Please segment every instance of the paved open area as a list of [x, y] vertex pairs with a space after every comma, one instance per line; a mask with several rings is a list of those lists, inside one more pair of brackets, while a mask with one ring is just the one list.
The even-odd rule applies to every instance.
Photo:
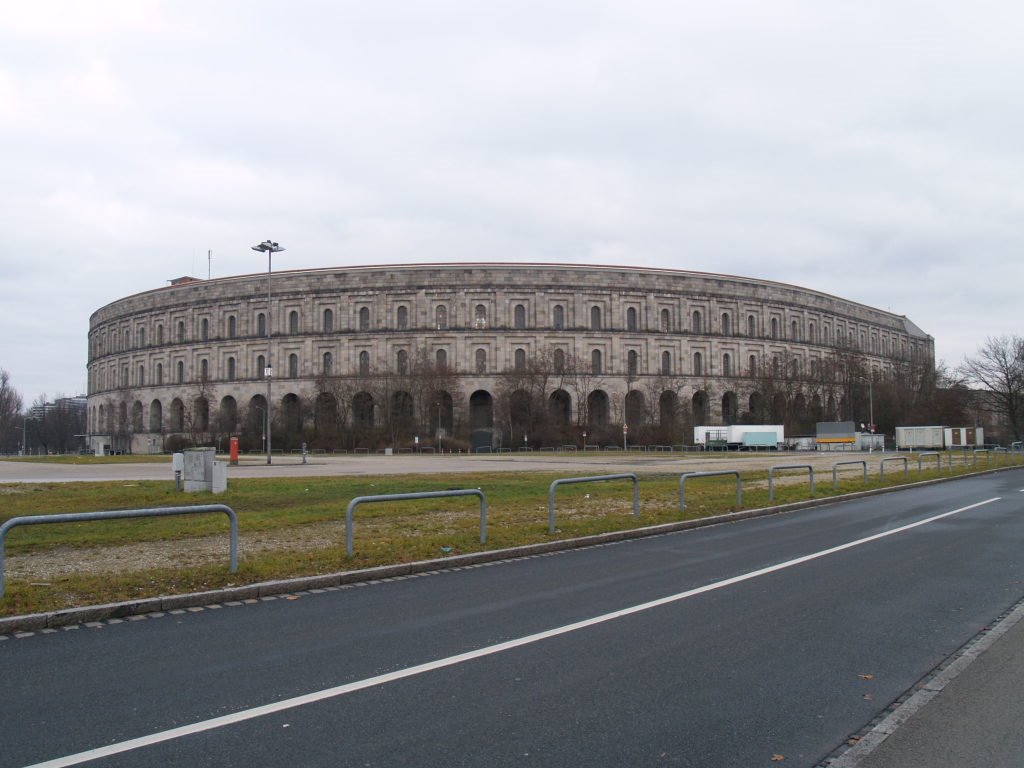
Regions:
[[[245, 455], [237, 467], [229, 467], [228, 479], [250, 477], [297, 477], [353, 475], [419, 474], [537, 471], [577, 473], [581, 471], [599, 473], [633, 472], [642, 473], [676, 473], [725, 469], [764, 470], [773, 465], [789, 463], [811, 463], [817, 471], [829, 470], [837, 461], [866, 460], [872, 474], [877, 475], [879, 461], [898, 454], [787, 452], [755, 453], [668, 453], [615, 451], [579, 453], [522, 453], [487, 455], [454, 454], [438, 455], [334, 455], [312, 454], [304, 465], [300, 456], [289, 454], [274, 457], [270, 466], [262, 456]], [[25, 482], [69, 482], [119, 480], [153, 480], [174, 479], [168, 459], [151, 463], [72, 464], [23, 462], [14, 460], [0, 461], [0, 483]], [[910, 462], [916, 469], [916, 458]]]

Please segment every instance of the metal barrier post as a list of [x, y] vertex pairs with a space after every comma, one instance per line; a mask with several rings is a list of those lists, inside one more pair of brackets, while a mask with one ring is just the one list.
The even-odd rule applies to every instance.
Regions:
[[978, 454], [982, 453], [986, 454], [986, 464], [988, 463], [989, 457], [989, 449], [973, 449], [973, 466], [977, 468], [978, 458]]
[[353, 498], [349, 503], [346, 509], [346, 556], [353, 556], [353, 511], [358, 504], [366, 503], [433, 498], [444, 498], [474, 495], [480, 498], [480, 544], [486, 543], [487, 502], [484, 493], [478, 489], [462, 489], [456, 490], [362, 496]]
[[634, 472], [608, 475], [558, 479], [552, 482], [549, 488], [549, 534], [555, 534], [555, 491], [558, 485], [562, 485], [623, 479], [631, 479], [633, 483], [633, 515], [634, 519], [638, 518], [639, 512], [639, 484], [637, 476]]
[[937, 463], [937, 470], [941, 472], [941, 453], [937, 452], [923, 452], [918, 454], [919, 473], [923, 471], [923, 457], [933, 456], [936, 457]]
[[842, 465], [859, 465], [863, 467], [863, 479], [865, 483], [868, 481], [868, 473], [867, 462], [863, 460], [851, 460], [838, 462], [833, 465], [833, 491], [837, 491], [838, 477], [838, 467]]
[[909, 467], [907, 457], [890, 457], [881, 460], [880, 465], [880, 479], [884, 480], [884, 470], [886, 462], [898, 461], [902, 461], [904, 466], [905, 478], [909, 478]]
[[230, 525], [230, 573], [237, 572], [238, 526], [236, 513], [230, 507], [220, 504], [121, 510], [98, 511], [81, 513], [13, 517], [0, 525], [0, 599], [4, 590], [4, 543], [7, 532], [17, 526], [65, 523], [132, 518], [156, 517], [214, 512], [223, 512], [228, 516]]
[[685, 487], [685, 483], [688, 478], [724, 476], [735, 476], [737, 481], [737, 506], [741, 508], [743, 504], [742, 497], [742, 483], [739, 471], [731, 470], [724, 470], [722, 471], [692, 472], [681, 475], [679, 489], [679, 507], [681, 513], [685, 508], [684, 497]]
[[768, 475], [769, 483], [769, 501], [774, 501], [774, 470], [799, 469], [806, 469], [809, 471], [810, 483], [810, 496], [814, 497], [814, 470], [812, 465], [806, 464], [787, 464], [770, 467]]

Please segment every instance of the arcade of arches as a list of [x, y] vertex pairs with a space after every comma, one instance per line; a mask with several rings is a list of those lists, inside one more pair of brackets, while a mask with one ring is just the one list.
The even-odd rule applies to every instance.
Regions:
[[[792, 433], [813, 432], [815, 421], [843, 418], [846, 403], [831, 396], [775, 393], [769, 397], [756, 390], [742, 397], [732, 389], [714, 397], [702, 388], [685, 398], [673, 390], [650, 392], [633, 389], [623, 395], [595, 388], [580, 401], [565, 389], [555, 389], [543, 401], [520, 389], [501, 397], [478, 388], [463, 402], [443, 389], [417, 401], [412, 394], [401, 389], [384, 394], [362, 390], [341, 398], [329, 392], [320, 392], [310, 401], [290, 392], [275, 402], [272, 411], [274, 445], [287, 451], [306, 443], [310, 448], [345, 449], [412, 446], [416, 437], [420, 446], [444, 445], [461, 448], [470, 436], [477, 445], [482, 434], [495, 445], [557, 446], [578, 441], [583, 432], [589, 433], [589, 444], [620, 444], [624, 425], [628, 426], [631, 444], [689, 442], [693, 426], [710, 424], [781, 423]], [[239, 436], [244, 449], [261, 450], [267, 409], [264, 395], [256, 395], [241, 404], [229, 395], [212, 404], [202, 396], [188, 401], [178, 397], [165, 404], [156, 399], [145, 405], [139, 400], [119, 411], [99, 409], [114, 432], [123, 423], [129, 431], [190, 435], [194, 440], [226, 445], [228, 436]]]

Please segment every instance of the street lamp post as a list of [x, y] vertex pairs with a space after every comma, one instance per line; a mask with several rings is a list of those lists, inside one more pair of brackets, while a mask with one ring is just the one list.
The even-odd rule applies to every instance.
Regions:
[[286, 250], [278, 244], [268, 239], [260, 244], [252, 246], [252, 250], [266, 253], [268, 257], [267, 292], [267, 311], [266, 322], [267, 344], [267, 357], [264, 372], [267, 384], [266, 408], [265, 415], [266, 462], [269, 466], [272, 462], [271, 433], [271, 412], [272, 404], [271, 383], [273, 372], [271, 357], [271, 292], [272, 254]]

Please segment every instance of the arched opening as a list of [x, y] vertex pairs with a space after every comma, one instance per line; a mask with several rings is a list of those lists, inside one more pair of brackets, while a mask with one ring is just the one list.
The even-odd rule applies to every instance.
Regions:
[[668, 351], [663, 351], [661, 357], [661, 374], [666, 376], [671, 375], [671, 353]]
[[435, 315], [436, 330], [444, 330], [448, 328], [448, 318], [447, 307], [443, 305], [436, 306]]
[[526, 325], [526, 311], [525, 306], [521, 304], [516, 304], [514, 310], [514, 327], [517, 329], [525, 329]]
[[565, 325], [564, 307], [560, 305], [556, 305], [553, 310], [553, 325], [555, 329], [563, 329]]
[[594, 375], [602, 375], [602, 354], [600, 350], [596, 349], [592, 351], [592, 358], [591, 373]]
[[162, 409], [162, 405], [160, 401], [155, 399], [150, 403], [149, 418], [149, 432], [154, 433], [158, 433], [162, 432], [163, 422]]
[[709, 418], [709, 409], [708, 407], [709, 401], [707, 393], [703, 390], [699, 390], [692, 395], [691, 405], [693, 424], [696, 426], [702, 426], [708, 424]]
[[204, 397], [196, 397], [193, 402], [193, 427], [195, 432], [205, 432], [209, 431], [209, 401]]
[[599, 306], [592, 306], [590, 311], [591, 319], [591, 330], [601, 330], [601, 311]]
[[531, 428], [532, 424], [532, 405], [529, 393], [522, 390], [517, 390], [511, 393], [509, 400], [509, 416], [510, 426], [513, 433], [510, 437], [514, 440]]
[[644, 396], [639, 390], [632, 390], [625, 396], [625, 424], [629, 426], [636, 427], [643, 425], [646, 421], [645, 416], [645, 401]]
[[762, 394], [755, 391], [750, 396], [748, 402], [748, 406], [751, 418], [754, 423], [763, 423], [764, 419], [764, 399]]
[[452, 396], [446, 391], [441, 390], [434, 393], [429, 423], [431, 432], [439, 437], [452, 434], [454, 421], [454, 408]]
[[328, 392], [320, 392], [314, 402], [314, 423], [318, 434], [328, 437], [336, 437], [338, 429], [338, 403], [336, 397]]
[[171, 401], [169, 417], [170, 419], [169, 428], [171, 432], [184, 432], [184, 407], [183, 403], [178, 397]]
[[374, 425], [374, 401], [372, 395], [366, 392], [359, 392], [353, 397], [352, 406], [353, 421], [355, 426], [362, 429], [373, 429]]
[[235, 432], [238, 426], [237, 407], [237, 402], [234, 397], [229, 396], [225, 396], [220, 403], [218, 411], [218, 431], [229, 434]]
[[810, 420], [814, 422], [818, 422], [823, 420], [823, 411], [822, 400], [820, 394], [814, 394], [811, 399], [810, 412]]
[[396, 360], [396, 367], [399, 375], [406, 375], [408, 372], [408, 352], [403, 349], [397, 351]]
[[477, 390], [471, 394], [469, 402], [470, 408], [470, 426], [471, 430], [482, 429], [487, 429], [493, 427], [493, 399], [490, 393], [484, 390]]
[[358, 316], [358, 322], [359, 330], [365, 331], [370, 329], [370, 311], [368, 307], [363, 307], [359, 309]]
[[392, 429], [395, 434], [402, 435], [410, 435], [414, 430], [414, 401], [410, 393], [400, 390], [394, 392], [391, 397], [391, 413]]
[[627, 330], [633, 332], [637, 331], [638, 324], [637, 311], [634, 307], [630, 307], [627, 309], [626, 320]]
[[834, 396], [830, 395], [828, 396], [825, 417], [825, 421], [837, 421], [837, 411], [836, 402]]
[[299, 333], [299, 316], [298, 312], [293, 310], [289, 313], [288, 326], [288, 332], [293, 335]]
[[333, 322], [334, 316], [333, 312], [329, 307], [323, 310], [323, 332], [328, 333], [333, 332]]
[[787, 402], [784, 393], [776, 393], [772, 400], [772, 419], [774, 424], [784, 424], [786, 420], [787, 410]]
[[609, 397], [603, 390], [595, 390], [588, 395], [587, 402], [587, 406], [588, 424], [592, 427], [606, 426], [609, 421]]
[[246, 432], [252, 436], [254, 445], [258, 445], [262, 450], [265, 440], [266, 410], [266, 401], [263, 395], [255, 395], [249, 401], [246, 414]]
[[661, 332], [669, 332], [671, 329], [671, 315], [668, 309], [662, 309], [660, 314]]
[[565, 370], [565, 365], [566, 359], [564, 350], [560, 349], [555, 349], [553, 355], [553, 364], [554, 372], [561, 375]]
[[731, 319], [729, 313], [723, 313], [721, 319], [721, 333], [724, 335], [731, 335]]
[[722, 408], [722, 422], [726, 425], [732, 425], [737, 423], [739, 414], [738, 411], [738, 398], [736, 393], [732, 391], [728, 391], [723, 395], [721, 404]]
[[638, 374], [639, 360], [639, 354], [634, 350], [630, 350], [628, 353], [627, 362], [627, 366], [628, 376], [632, 378], [636, 377]]
[[135, 433], [141, 433], [143, 430], [143, 406], [141, 401], [135, 401], [132, 406], [131, 416], [132, 430]]
[[364, 350], [359, 352], [358, 359], [358, 368], [359, 374], [365, 376], [369, 374], [370, 364], [369, 352]]
[[570, 424], [571, 416], [571, 396], [564, 390], [559, 389], [554, 391], [549, 398], [549, 415], [553, 423], [559, 426], [566, 426]]
[[702, 317], [700, 311], [695, 310], [692, 314], [692, 333], [699, 334], [703, 332], [702, 327]]
[[806, 426], [807, 412], [807, 408], [806, 399], [803, 393], [797, 393], [793, 400], [792, 406], [793, 418], [799, 428]]
[[396, 322], [398, 330], [406, 330], [408, 327], [408, 307], [402, 305], [397, 308], [397, 317]]
[[301, 432], [303, 427], [303, 415], [300, 398], [294, 393], [289, 393], [282, 398], [279, 424], [284, 431], [286, 435], [293, 435]]
[[487, 363], [487, 354], [485, 349], [480, 348], [475, 351], [475, 367], [476, 373], [481, 374], [486, 373]]
[[675, 426], [678, 420], [679, 402], [677, 392], [666, 390], [659, 396], [659, 422], [662, 427], [671, 427]]

